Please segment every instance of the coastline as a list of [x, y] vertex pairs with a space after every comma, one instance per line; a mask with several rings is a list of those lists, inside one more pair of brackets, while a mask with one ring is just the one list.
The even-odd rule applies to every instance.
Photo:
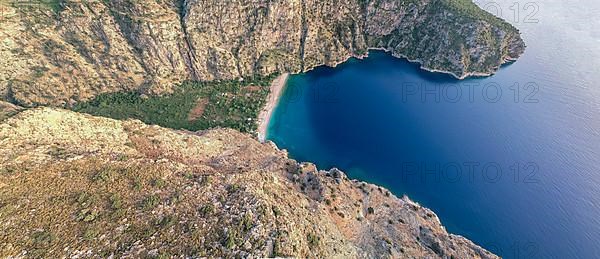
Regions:
[[[517, 58], [508, 56], [503, 58], [502, 63], [491, 71], [487, 72], [467, 72], [461, 75], [448, 71], [429, 68], [425, 66], [421, 60], [417, 59], [411, 59], [401, 54], [397, 54], [385, 48], [367, 48], [367, 53], [360, 55], [350, 55], [346, 58], [333, 64], [327, 65], [325, 64], [320, 66], [326, 66], [334, 68], [352, 58], [363, 59], [369, 57], [369, 50], [378, 50], [386, 52], [396, 58], [406, 60], [411, 63], [419, 64], [420, 69], [428, 72], [446, 74], [457, 80], [463, 80], [472, 77], [485, 77], [494, 75], [500, 68], [503, 64], [514, 62]], [[290, 73], [287, 72], [275, 78], [270, 87], [270, 92], [265, 105], [258, 116], [258, 122], [257, 137], [260, 142], [265, 142], [268, 127], [273, 111], [278, 103]], [[314, 69], [319, 66], [315, 66], [304, 70], [303, 72], [305, 73]]]
[[[366, 256], [375, 257], [383, 253], [417, 257], [499, 258], [469, 239], [448, 232], [435, 212], [410, 199], [405, 195], [397, 196], [384, 187], [351, 178], [339, 169], [319, 170], [315, 164], [297, 162], [270, 142], [261, 144], [247, 134], [225, 128], [210, 129], [201, 133], [169, 129], [158, 126], [142, 132], [138, 127], [146, 127], [142, 121], [124, 121], [87, 115], [67, 110], [44, 107], [30, 109], [0, 124], [0, 138], [5, 137], [17, 147], [17, 154], [28, 152], [21, 143], [49, 141], [65, 147], [64, 156], [76, 156], [81, 145], [88, 146], [90, 150], [96, 150], [102, 161], [98, 167], [117, 162], [122, 155], [141, 154], [126, 161], [119, 161], [122, 168], [128, 168], [131, 164], [153, 166], [144, 162], [156, 160], [155, 153], [143, 153], [145, 146], [132, 146], [120, 141], [114, 141], [113, 129], [125, 129], [120, 136], [157, 136], [174, 140], [158, 148], [173, 148], [168, 152], [159, 152], [158, 158], [167, 165], [160, 171], [152, 171], [150, 177], [159, 177], [173, 167], [181, 167], [191, 171], [198, 166], [214, 166], [225, 174], [232, 168], [248, 168], [231, 179], [219, 177], [197, 192], [208, 191], [208, 200], [223, 197], [210, 191], [215, 186], [227, 188], [233, 184], [246, 186], [247, 190], [224, 201], [237, 207], [248, 206], [248, 199], [255, 199], [269, 207], [281, 207], [283, 212], [278, 217], [287, 223], [283, 229], [299, 229], [317, 237], [321, 240], [341, 240], [336, 246], [347, 250], [337, 250], [323, 256], [353, 257], [355, 249], [361, 249]], [[25, 181], [12, 177], [6, 186], [12, 186], [16, 183], [26, 189], [34, 186], [32, 193], [36, 199], [33, 208], [43, 207], [46, 214], [59, 211], [70, 203], [63, 203], [51, 208], [41, 206], [49, 190], [37, 182]], [[210, 220], [209, 228], [236, 228], [238, 216], [222, 206], [215, 206], [216, 211], [201, 218], [215, 218], [217, 214], [226, 220], [218, 221]], [[177, 173], [178, 180], [166, 183], [165, 190], [177, 194], [178, 186], [196, 183], [197, 178]], [[54, 245], [68, 246], [69, 242], [75, 242], [78, 236], [69, 235], [68, 228], [59, 228], [53, 231], [63, 239]], [[82, 158], [84, 162], [69, 160], [67, 164], [77, 169], [96, 164], [98, 159], [91, 156]], [[264, 191], [264, 176], [271, 180], [266, 187], [281, 199], [268, 199], [256, 194]], [[170, 235], [155, 239], [143, 239], [141, 249], [146, 249], [143, 242], [149, 242], [163, 246], [172, 240]], [[112, 225], [120, 224], [110, 218], [105, 217], [94, 219], [109, 227], [100, 229], [101, 233], [109, 233]], [[46, 176], [47, 167], [34, 161], [29, 173]], [[271, 216], [252, 221], [267, 226], [267, 231], [258, 238], [268, 239], [273, 225], [266, 225]], [[84, 190], [89, 190], [89, 184], [79, 181], [70, 192], [78, 196]], [[135, 218], [135, 225], [156, 224], [156, 219], [151, 216]], [[313, 189], [320, 187], [331, 191], [320, 193], [316, 196], [301, 190], [304, 184]], [[186, 199], [177, 207], [168, 207], [173, 210], [197, 206], [197, 201]], [[58, 182], [52, 177], [41, 179], [58, 187], [71, 179], [63, 178]], [[107, 134], [98, 134], [91, 143], [85, 135], [91, 128]], [[1, 252], [18, 254], [29, 248], [26, 244]], [[273, 254], [267, 244], [250, 255]], [[35, 148], [31, 152], [33, 159], [47, 153], [47, 149]], [[60, 121], [69, 122], [65, 128], [48, 122], [47, 118], [56, 118]], [[214, 156], [233, 156], [222, 163], [213, 163]], [[12, 160], [0, 161], [3, 167], [18, 168]], [[150, 211], [145, 207], [140, 207], [131, 202], [126, 209]], [[305, 247], [315, 249], [316, 245], [327, 246], [331, 244], [320, 241]], [[7, 193], [15, 197], [21, 195], [18, 189], [8, 189]], [[86, 228], [86, 223], [76, 219], [74, 228]], [[76, 250], [57, 249], [57, 253], [77, 254]], [[267, 159], [272, 162], [272, 170], [262, 170]], [[339, 206], [338, 213], [318, 213]], [[19, 215], [27, 215], [29, 208], [23, 208], [15, 212]], [[196, 236], [184, 235], [185, 242], [193, 241]], [[26, 231], [36, 231], [34, 225], [26, 224]], [[94, 170], [84, 170], [91, 179], [95, 175]], [[291, 236], [297, 240], [305, 240], [305, 235]], [[91, 249], [111, 249], [91, 244]], [[323, 227], [315, 231], [314, 222], [320, 223]], [[291, 206], [298, 203], [309, 204], [298, 208]], [[32, 132], [23, 136], [11, 132]], [[121, 197], [130, 194], [126, 191], [117, 193]], [[125, 184], [129, 182], [128, 178], [117, 179]], [[352, 240], [366, 240], [372, 243], [359, 243]], [[19, 245], [20, 235], [12, 235]], [[295, 172], [295, 178], [289, 178], [289, 172]], [[20, 228], [8, 228], [17, 234]], [[48, 161], [54, 161], [62, 158], [50, 157]], [[198, 148], [189, 149], [190, 142]], [[202, 219], [192, 223], [205, 224]], [[97, 193], [103, 190], [96, 188], [91, 191]], [[233, 255], [239, 251], [229, 248]], [[146, 190], [148, 197], [154, 190]], [[306, 258], [306, 254], [292, 255]], [[126, 127], [133, 122], [136, 127]], [[215, 149], [215, 143], [221, 143], [219, 147]], [[65, 140], [60, 134], [70, 137]], [[399, 251], [390, 253], [391, 248]], [[28, 120], [35, 123], [21, 123]], [[341, 246], [345, 242], [351, 246]], [[369, 245], [384, 243], [388, 245]]]
[[270, 92], [267, 98], [267, 102], [264, 107], [261, 111], [258, 118], [258, 140], [265, 143], [267, 130], [273, 112], [278, 103], [290, 74], [289, 73], [285, 73], [275, 78], [270, 87]]
[[387, 53], [396, 58], [405, 60], [411, 63], [419, 64], [419, 69], [429, 72], [436, 73], [445, 74], [450, 76], [457, 80], [462, 80], [467, 79], [473, 77], [487, 77], [495, 75], [503, 65], [517, 61], [519, 57], [513, 57], [509, 56], [503, 57], [502, 61], [499, 66], [495, 67], [491, 70], [487, 72], [477, 72], [473, 71], [464, 73], [460, 75], [453, 72], [439, 69], [430, 68], [424, 65], [424, 62], [419, 59], [411, 59], [404, 55], [395, 53], [393, 51], [386, 48], [378, 47], [371, 47], [367, 49], [367, 53], [360, 55], [350, 54], [344, 59], [339, 61], [332, 64], [324, 64], [311, 67], [301, 72], [306, 73], [318, 67], [323, 66], [334, 68], [343, 63], [347, 62], [349, 59], [354, 58], [362, 60], [363, 59], [369, 57], [369, 51], [372, 50], [383, 51]]
[[[279, 101], [286, 83], [289, 77], [290, 73], [286, 72], [275, 78], [270, 87], [270, 92], [267, 98], [267, 102], [261, 111], [258, 117], [258, 122], [257, 137], [260, 142], [266, 142], [266, 136], [271, 117], [274, 110]], [[346, 58], [340, 61], [330, 65], [320, 65], [334, 68], [352, 58], [363, 59], [369, 57], [369, 50], [378, 50], [386, 52], [398, 59], [404, 59], [409, 62], [419, 64], [421, 69], [428, 72], [445, 74], [449, 75], [458, 80], [463, 80], [470, 77], [485, 77], [494, 75], [501, 66], [517, 59], [513, 57], [504, 57], [502, 63], [492, 71], [484, 73], [482, 72], [467, 72], [462, 75], [458, 75], [453, 72], [429, 68], [424, 65], [422, 61], [417, 59], [413, 60], [401, 54], [396, 54], [385, 48], [367, 48], [367, 53], [360, 55], [350, 55]], [[319, 66], [314, 66], [302, 72], [308, 72]]]
[[[446, 227], [433, 209], [420, 204], [417, 200], [413, 200], [406, 194], [392, 192], [391, 190], [370, 180], [363, 180], [351, 177], [344, 172], [335, 167], [328, 170], [319, 170], [318, 167], [310, 162], [298, 162], [305, 167], [313, 167], [317, 172], [334, 175], [330, 172], [337, 172], [334, 174], [341, 174], [347, 179], [358, 186], [370, 186], [374, 190], [380, 190], [381, 193], [389, 193], [391, 197], [402, 201], [413, 208], [424, 211], [424, 215], [428, 216], [429, 220], [439, 225], [451, 238], [460, 240], [460, 242], [465, 242], [475, 249], [493, 258], [500, 258], [481, 244], [474, 241], [463, 235], [450, 232]], [[267, 102], [259, 116], [259, 121], [258, 138], [259, 142], [267, 144], [284, 153], [289, 156], [288, 150], [271, 141], [266, 141], [266, 134], [273, 112], [281, 97], [288, 78], [290, 74], [286, 73], [279, 76], [273, 80]], [[451, 76], [457, 80], [462, 80], [474, 76], [490, 76], [495, 73], [484, 74], [470, 73], [460, 77], [454, 73], [447, 71], [425, 68], [420, 60], [412, 60], [404, 56], [395, 56], [392, 52], [382, 48], [369, 48], [369, 50], [377, 50], [384, 51], [394, 58], [406, 60], [411, 63], [419, 64], [419, 69], [428, 72], [446, 74]], [[335, 68], [353, 58], [361, 60], [369, 57], [369, 52], [363, 55], [350, 56], [343, 60], [329, 65], [321, 65], [310, 68], [300, 73], [306, 73], [321, 66]]]

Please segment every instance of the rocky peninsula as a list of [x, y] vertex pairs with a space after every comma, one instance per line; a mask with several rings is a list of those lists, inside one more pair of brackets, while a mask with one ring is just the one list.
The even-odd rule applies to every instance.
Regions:
[[387, 258], [498, 258], [465, 238], [447, 233], [435, 213], [404, 197], [397, 197], [384, 188], [350, 179], [340, 170], [322, 171], [307, 163], [299, 163], [288, 158], [285, 152], [277, 149], [272, 143], [260, 143], [251, 136], [229, 129], [215, 129], [198, 132], [180, 131], [147, 125], [135, 120], [121, 121], [50, 108], [36, 108], [20, 112], [0, 123], [0, 180], [0, 256], [47, 257], [169, 257], [173, 256], [212, 257]]
[[[382, 187], [350, 179], [340, 170], [321, 171], [311, 164], [294, 161], [271, 143], [259, 143], [254, 137], [257, 115], [264, 128], [277, 98], [258, 116], [268, 90], [264, 79], [277, 74], [304, 72], [321, 65], [335, 66], [351, 57], [364, 57], [370, 49], [382, 49], [398, 57], [421, 63], [423, 69], [451, 74], [458, 78], [492, 74], [504, 63], [518, 58], [526, 49], [518, 31], [511, 25], [483, 11], [469, 0], [227, 0], [122, 0], [100, 1], [55, 0], [47, 1], [1, 1], [0, 8], [0, 152], [0, 257], [207, 257], [424, 258], [498, 258], [465, 238], [447, 233], [435, 213], [404, 197], [397, 197]], [[122, 118], [118, 120], [64, 110], [60, 107]], [[270, 96], [278, 96], [283, 84], [273, 84]], [[141, 117], [146, 123], [126, 118]], [[234, 129], [218, 128], [229, 124]]]

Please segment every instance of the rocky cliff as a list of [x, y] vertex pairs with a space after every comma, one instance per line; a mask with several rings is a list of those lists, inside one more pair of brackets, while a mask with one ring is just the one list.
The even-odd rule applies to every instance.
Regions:
[[[288, 159], [287, 154], [271, 144], [261, 144], [248, 135], [229, 129], [215, 129], [198, 132], [176, 131], [132, 120], [120, 121], [49, 108], [21, 108], [36, 105], [70, 106], [106, 92], [130, 91], [155, 94], [169, 91], [184, 80], [215, 81], [244, 78], [281, 72], [302, 72], [323, 64], [333, 66], [351, 57], [364, 57], [372, 48], [388, 50], [392, 55], [421, 63], [424, 69], [449, 73], [458, 78], [494, 73], [502, 63], [518, 58], [526, 48], [516, 29], [479, 9], [467, 0], [163, 0], [47, 0], [43, 1], [0, 1], [0, 173], [0, 256], [45, 257], [157, 257], [179, 255], [195, 257], [259, 257], [282, 256], [329, 258], [497, 258], [492, 254], [462, 237], [447, 233], [434, 213], [405, 197], [398, 198], [384, 188], [349, 179], [340, 170], [320, 171], [313, 165]], [[260, 90], [255, 84], [239, 88], [246, 80], [231, 84], [243, 94]], [[219, 83], [212, 90], [201, 84], [198, 89], [229, 98], [237, 98], [215, 90]], [[199, 114], [207, 104], [205, 99], [192, 99]], [[142, 100], [154, 100], [145, 94], [139, 94]]]
[[462, 237], [448, 234], [434, 213], [405, 197], [399, 199], [384, 188], [350, 179], [338, 170], [320, 171], [310, 164], [299, 164], [271, 144], [262, 144], [247, 135], [228, 129], [217, 129], [200, 132], [185, 132], [146, 125], [138, 121], [120, 121], [49, 108], [37, 108], [20, 112], [0, 124], [0, 192], [0, 256], [49, 257], [95, 257], [122, 256], [131, 258], [168, 256], [255, 257], [285, 256], [323, 258], [494, 258], [497, 257]]
[[495, 72], [503, 62], [519, 58], [525, 47], [517, 29], [481, 10], [468, 0], [230, 0], [226, 1], [206, 0], [113, 0], [107, 1], [47, 0], [43, 1], [17, 1], [0, 3], [0, 95], [3, 99], [26, 106], [39, 105], [69, 105], [92, 97], [100, 93], [128, 90], [155, 93], [169, 91], [173, 85], [185, 80], [218, 80], [270, 74], [276, 72], [302, 72], [320, 65], [335, 65], [353, 56], [363, 57], [370, 48], [384, 49], [396, 56], [420, 62], [425, 69], [450, 73], [459, 78], [471, 75], [487, 75]]

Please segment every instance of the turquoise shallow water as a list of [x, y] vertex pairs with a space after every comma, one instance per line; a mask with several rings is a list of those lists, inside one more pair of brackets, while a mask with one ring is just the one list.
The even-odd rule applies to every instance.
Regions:
[[[600, 11], [599, 4], [591, 1], [538, 3], [537, 23], [512, 22], [522, 31], [528, 48], [524, 56], [516, 63], [503, 67], [495, 76], [457, 81], [448, 76], [421, 71], [417, 65], [393, 58], [382, 52], [374, 52], [365, 60], [353, 59], [335, 68], [319, 68], [305, 74], [292, 76], [271, 121], [267, 137], [298, 160], [315, 162], [320, 168], [338, 167], [353, 177], [384, 185], [398, 195], [405, 194], [435, 211], [450, 232], [463, 235], [506, 258], [600, 258], [600, 70], [600, 21], [596, 18]], [[500, 1], [499, 6], [510, 19], [512, 1]], [[524, 9], [521, 18], [528, 14]]]

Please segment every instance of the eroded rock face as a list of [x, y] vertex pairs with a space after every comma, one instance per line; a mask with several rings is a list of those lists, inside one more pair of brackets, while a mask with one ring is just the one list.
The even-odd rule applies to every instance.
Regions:
[[282, 256], [327, 258], [497, 258], [465, 238], [447, 233], [434, 213], [404, 197], [399, 199], [384, 188], [350, 179], [340, 170], [319, 171], [314, 165], [292, 161], [272, 144], [261, 144], [249, 136], [229, 129], [216, 129], [197, 133], [177, 131], [144, 124], [138, 121], [120, 121], [49, 108], [36, 108], [19, 113], [0, 124], [0, 207], [0, 256], [57, 257], [67, 256], [106, 257], [110, 255], [132, 257], [167, 255], [227, 257], [257, 257]]
[[297, 72], [306, 71], [320, 65], [335, 65], [353, 56], [360, 57], [366, 55], [369, 48], [384, 49], [397, 56], [420, 62], [425, 69], [450, 73], [460, 78], [472, 75], [487, 75], [495, 72], [502, 63], [518, 58], [526, 48], [516, 28], [480, 10], [469, 1], [432, 0], [412, 1], [388, 0], [276, 0], [233, 0], [227, 1], [205, 0], [142, 0], [85, 1], [63, 0], [52, 8], [39, 4], [35, 6], [2, 3], [0, 55], [0, 94], [6, 99], [28, 106], [39, 104], [63, 105], [89, 99], [99, 93], [133, 89], [154, 93], [169, 91], [173, 85], [185, 80], [204, 80], [235, 79], [257, 74], [264, 75], [276, 72]]

